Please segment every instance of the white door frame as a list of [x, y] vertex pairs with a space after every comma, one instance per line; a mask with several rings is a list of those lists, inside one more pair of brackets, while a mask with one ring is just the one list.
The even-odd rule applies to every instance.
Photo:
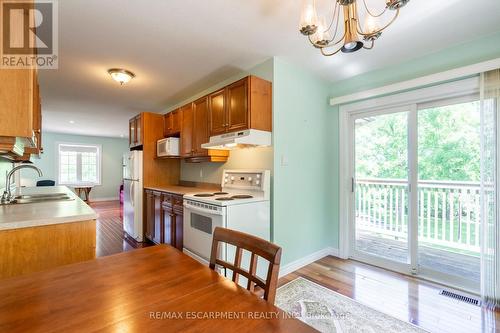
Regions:
[[[354, 259], [374, 264], [387, 269], [404, 272], [409, 272], [412, 268], [416, 266], [417, 261], [413, 258], [405, 263], [397, 262], [391, 260], [376, 256], [356, 250], [355, 235], [356, 228], [355, 223], [355, 218], [353, 214], [355, 211], [355, 193], [354, 189], [355, 179], [355, 132], [355, 121], [360, 118], [399, 113], [407, 113], [408, 131], [407, 136], [408, 165], [410, 168], [410, 146], [417, 141], [412, 141], [410, 126], [412, 119], [416, 119], [416, 105], [405, 105], [388, 109], [384, 108], [366, 112], [353, 112], [349, 114], [348, 125], [348, 133], [349, 142], [348, 146], [349, 164], [349, 178], [351, 182], [349, 197], [349, 211], [351, 214], [348, 225], [349, 241], [348, 256]], [[407, 247], [416, 246], [416, 242], [409, 242], [413, 239], [412, 235], [414, 231], [408, 223], [408, 242]], [[408, 183], [411, 179], [411, 172], [409, 167], [408, 172]], [[410, 206], [409, 219], [410, 217], [410, 212], [414, 211], [414, 208]]]
[[[466, 79], [442, 84], [437, 88], [433, 86], [411, 91], [345, 105], [339, 106], [339, 126], [340, 130], [339, 147], [339, 209], [339, 257], [346, 259], [352, 255], [352, 231], [354, 207], [354, 193], [352, 189], [352, 176], [354, 171], [352, 149], [354, 142], [354, 134], [351, 121], [354, 115], [359, 114], [371, 115], [384, 114], [401, 110], [409, 111], [408, 128], [409, 162], [409, 184], [418, 184], [417, 162], [417, 150], [409, 147], [416, 147], [418, 135], [417, 130], [417, 105], [434, 101], [475, 94], [479, 93], [479, 75]], [[413, 223], [408, 231], [409, 238], [410, 260], [408, 264], [400, 264], [372, 256], [358, 257], [378, 266], [408, 274], [418, 272], [418, 240], [412, 235], [418, 235], [418, 223]], [[478, 291], [476, 286], [467, 285], [464, 280], [438, 272], [422, 269], [419, 276], [425, 278], [474, 292]], [[417, 221], [418, 213], [418, 190], [410, 186], [409, 193], [410, 207], [409, 216], [413, 221]]]

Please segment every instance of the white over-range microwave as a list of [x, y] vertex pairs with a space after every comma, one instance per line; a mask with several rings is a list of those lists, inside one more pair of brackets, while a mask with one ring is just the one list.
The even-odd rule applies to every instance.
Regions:
[[161, 139], [157, 141], [157, 155], [158, 157], [179, 156], [179, 138], [174, 137], [171, 137], [167, 138]]

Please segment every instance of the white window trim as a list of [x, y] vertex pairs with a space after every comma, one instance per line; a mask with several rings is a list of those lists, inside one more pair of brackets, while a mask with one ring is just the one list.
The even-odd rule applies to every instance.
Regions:
[[[65, 142], [55, 142], [55, 149], [57, 168], [56, 166], [57, 171], [56, 178], [57, 185], [72, 186], [78, 187], [79, 186], [102, 186], [102, 145], [100, 144], [85, 143]], [[98, 176], [97, 174], [98, 181], [94, 183], [83, 183], [60, 182], [60, 162], [59, 145], [65, 145], [87, 147], [98, 147], [98, 156], [97, 161], [98, 165], [97, 168]]]

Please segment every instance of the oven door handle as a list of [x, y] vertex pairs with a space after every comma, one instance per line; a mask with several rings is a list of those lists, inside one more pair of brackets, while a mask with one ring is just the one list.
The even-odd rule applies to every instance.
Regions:
[[220, 211], [216, 211], [204, 208], [191, 205], [187, 203], [185, 203], [183, 204], [184, 208], [188, 209], [191, 211], [205, 214], [212, 215], [222, 215], [222, 212]]

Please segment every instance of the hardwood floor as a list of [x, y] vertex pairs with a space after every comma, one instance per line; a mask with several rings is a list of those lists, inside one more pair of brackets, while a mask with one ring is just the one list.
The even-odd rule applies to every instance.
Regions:
[[105, 201], [103, 202], [92, 202], [88, 204], [99, 214], [96, 225], [96, 256], [98, 257], [105, 256], [134, 249], [132, 245], [124, 239], [122, 218], [119, 201]]
[[300, 276], [305, 278], [362, 303], [375, 309], [393, 316], [399, 319], [413, 323], [431, 332], [448, 333], [500, 332], [500, 312], [495, 312], [439, 295], [439, 291], [446, 287], [378, 268], [351, 260], [344, 260], [329, 256], [319, 260], [296, 271], [278, 280], [280, 286]]

